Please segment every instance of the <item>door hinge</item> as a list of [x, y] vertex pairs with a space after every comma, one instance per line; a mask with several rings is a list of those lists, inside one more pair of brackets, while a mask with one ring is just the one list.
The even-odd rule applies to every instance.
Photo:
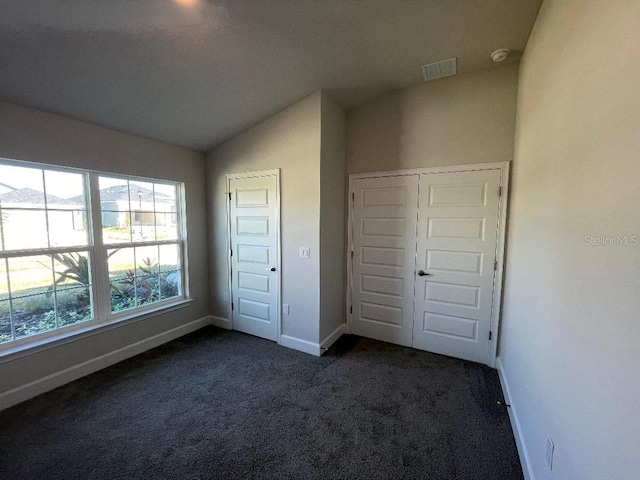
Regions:
[[232, 301], [231, 306], [232, 312], [234, 309], [234, 304]]
[[350, 306], [350, 311], [351, 315], [353, 312], [353, 308], [354, 307]]
[[356, 193], [352, 192], [352, 202], [356, 201], [355, 200], [355, 194]]
[[502, 186], [500, 186], [499, 189], [498, 196], [501, 197], [502, 195]]
[[231, 201], [231, 194], [232, 196], [231, 192], [228, 193], [229, 201]]
[[231, 258], [233, 255], [233, 251], [234, 250], [230, 249], [230, 254]]
[[489, 340], [493, 339], [492, 338], [492, 331], [489, 331]]
[[494, 262], [494, 271], [498, 271], [497, 270], [498, 263], [496, 259]]
[[354, 252], [352, 249], [351, 254], [351, 255], [352, 260], [354, 256]]

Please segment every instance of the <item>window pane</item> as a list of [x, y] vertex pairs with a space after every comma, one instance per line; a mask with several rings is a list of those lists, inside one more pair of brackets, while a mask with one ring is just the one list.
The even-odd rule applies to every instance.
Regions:
[[182, 295], [181, 274], [179, 270], [174, 271], [162, 272], [160, 275], [160, 295], [162, 300]]
[[87, 252], [70, 252], [72, 253], [54, 254], [54, 260], [55, 282], [58, 290], [73, 286], [85, 286], [87, 287], [91, 285], [91, 278], [89, 257]]
[[13, 320], [15, 328], [16, 339], [22, 338], [46, 332], [56, 328], [56, 319], [53, 295], [32, 295], [32, 296], [13, 298]]
[[12, 298], [28, 296], [36, 294], [45, 294], [50, 293], [53, 287], [53, 281], [52, 260], [50, 256], [46, 255], [10, 258], [8, 260], [9, 272], [10, 292]]
[[135, 267], [134, 248], [125, 248], [109, 249], [107, 253], [108, 255], [109, 278], [113, 280], [119, 280], [134, 275]]
[[62, 208], [67, 209], [86, 210], [86, 203], [84, 193], [84, 174], [45, 170], [44, 174], [46, 191], [47, 204], [47, 208], [52, 209]]
[[134, 211], [132, 214], [132, 236], [134, 241], [152, 241], [156, 240], [155, 215], [153, 211], [149, 212], [145, 211]]
[[32, 248], [48, 248], [46, 210], [27, 210], [3, 209], [3, 218], [4, 250], [20, 250]]
[[155, 228], [154, 199], [153, 184], [148, 182], [133, 181], [129, 183], [129, 190], [131, 210], [131, 216], [132, 236], [135, 241], [150, 241], [155, 240]]
[[87, 286], [83, 288], [73, 288], [61, 290], [56, 293], [58, 321], [58, 326], [61, 327], [74, 324], [92, 319], [91, 297], [90, 290]]
[[182, 295], [182, 285], [180, 267], [180, 245], [162, 245], [160, 249], [160, 295], [162, 300]]
[[82, 210], [49, 210], [48, 214], [50, 247], [80, 246], [88, 245], [88, 238], [86, 226], [86, 212]]
[[132, 281], [131, 285], [125, 284], [121, 282], [111, 282], [111, 309], [112, 313], [115, 313], [137, 307], [135, 287]]
[[109, 276], [111, 288], [111, 304], [113, 312], [135, 307], [136, 306], [135, 277], [135, 271], [134, 248], [108, 249], [108, 256]]
[[157, 276], [159, 272], [158, 265], [158, 259], [159, 255], [158, 250], [158, 246], [153, 246], [141, 247], [137, 247], [135, 252], [137, 264], [136, 269], [136, 276], [141, 277], [151, 275]]
[[103, 242], [107, 244], [130, 243], [132, 240], [130, 214], [128, 211], [120, 211], [102, 210], [102, 223], [103, 227], [102, 232], [103, 238]]
[[163, 203], [167, 203], [175, 206], [177, 204], [176, 197], [176, 186], [174, 185], [158, 183], [154, 183], [154, 189], [155, 201], [156, 205]]
[[41, 169], [37, 168], [29, 168], [4, 165], [0, 165], [0, 178], [2, 178], [2, 187], [0, 190], [0, 204], [4, 208], [20, 208], [45, 209], [43, 181], [43, 173]]
[[141, 210], [154, 211], [154, 184], [149, 182], [137, 181], [138, 180], [129, 182], [129, 187], [131, 207], [131, 211]]
[[8, 300], [9, 296], [7, 277], [6, 259], [0, 259], [0, 301]]
[[11, 324], [10, 309], [10, 304], [8, 300], [3, 300], [5, 301], [0, 301], [0, 343], [3, 343], [12, 340]]
[[128, 181], [120, 179], [100, 176], [99, 178], [100, 198], [102, 215], [103, 237], [103, 242], [107, 244], [131, 242], [131, 218], [129, 200], [129, 186]]
[[177, 218], [177, 205], [176, 186], [155, 183], [154, 186], [155, 191], [156, 219], [156, 224], [157, 236], [159, 240], [178, 239]]
[[159, 278], [158, 249], [157, 245], [156, 246], [140, 247], [136, 248], [136, 291], [137, 301], [139, 305], [156, 302], [160, 300], [159, 291]]
[[159, 248], [159, 257], [160, 271], [163, 272], [178, 270], [180, 263], [180, 249], [179, 245], [161, 245]]
[[[122, 211], [129, 211], [129, 183], [127, 180], [103, 176], [99, 176], [100, 199], [103, 209]], [[104, 208], [104, 203], [117, 205], [117, 208]]]
[[158, 212], [156, 216], [157, 227], [157, 234], [158, 240], [174, 240], [178, 239], [178, 233], [177, 214], [168, 212]]

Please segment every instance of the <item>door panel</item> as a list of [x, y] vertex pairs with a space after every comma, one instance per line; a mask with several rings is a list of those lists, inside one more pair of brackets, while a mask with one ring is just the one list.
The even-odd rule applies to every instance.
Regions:
[[352, 303], [353, 310], [351, 327], [352, 333], [406, 346], [411, 346], [413, 315], [415, 242], [417, 211], [418, 175], [370, 179], [359, 179], [354, 181], [353, 228], [353, 253]]
[[416, 260], [418, 270], [423, 269], [428, 275], [416, 277], [415, 318], [413, 336], [413, 347], [477, 362], [486, 363], [488, 359], [494, 276], [494, 264], [496, 251], [499, 193], [501, 172], [496, 170], [421, 175], [420, 184], [418, 231]]
[[230, 201], [231, 255], [232, 295], [233, 310], [232, 312], [234, 329], [247, 333], [276, 341], [278, 333], [278, 293], [277, 288], [279, 271], [270, 269], [278, 267], [277, 178], [274, 174], [267, 176], [244, 178], [232, 178], [229, 182], [231, 196]]

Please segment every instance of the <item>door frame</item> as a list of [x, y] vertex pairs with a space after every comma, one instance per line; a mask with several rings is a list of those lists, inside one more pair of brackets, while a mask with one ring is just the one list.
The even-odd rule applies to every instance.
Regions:
[[225, 199], [227, 214], [227, 268], [228, 288], [229, 296], [227, 304], [229, 316], [229, 328], [233, 331], [233, 312], [232, 308], [233, 292], [232, 264], [231, 259], [231, 203], [230, 205], [231, 183], [232, 180], [274, 176], [276, 177], [276, 242], [277, 246], [276, 251], [276, 258], [273, 264], [276, 265], [278, 274], [277, 279], [274, 283], [276, 290], [276, 315], [277, 332], [276, 343], [280, 343], [282, 328], [282, 322], [281, 309], [282, 301], [281, 294], [282, 290], [281, 286], [282, 282], [281, 253], [281, 219], [280, 168], [276, 169], [235, 173], [229, 173], [225, 175]]
[[500, 186], [501, 190], [498, 207], [498, 227], [496, 249], [496, 257], [497, 265], [494, 276], [490, 325], [491, 338], [489, 342], [486, 365], [496, 368], [496, 358], [501, 314], [502, 293], [504, 277], [504, 261], [507, 215], [509, 189], [510, 161], [503, 162], [420, 168], [392, 171], [372, 172], [349, 175], [348, 192], [348, 209], [347, 232], [348, 251], [347, 260], [347, 299], [346, 306], [347, 332], [351, 334], [352, 314], [352, 294], [353, 284], [352, 280], [353, 268], [352, 258], [354, 245], [353, 240], [353, 217], [354, 181], [360, 179], [428, 174], [451, 173], [497, 170], [501, 172]]

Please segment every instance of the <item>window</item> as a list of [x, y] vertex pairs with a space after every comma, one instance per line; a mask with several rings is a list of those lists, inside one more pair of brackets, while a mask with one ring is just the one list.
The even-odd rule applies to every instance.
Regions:
[[[184, 298], [184, 234], [181, 221], [181, 184], [170, 182], [37, 166], [21, 163], [0, 161], [0, 346], [28, 343], [33, 336], [41, 337], [83, 325], [103, 322], [175, 303]], [[100, 211], [99, 218], [92, 217], [92, 212]]]
[[99, 181], [102, 224], [102, 240], [106, 249], [111, 295], [111, 312], [117, 312], [181, 296], [181, 244], [177, 213], [177, 186], [172, 184], [131, 180], [100, 176]]

